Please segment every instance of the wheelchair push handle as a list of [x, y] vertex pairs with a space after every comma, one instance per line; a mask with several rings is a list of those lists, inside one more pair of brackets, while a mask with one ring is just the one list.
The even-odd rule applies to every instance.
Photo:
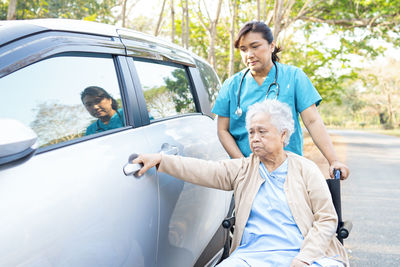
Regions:
[[333, 170], [334, 178], [335, 179], [339, 179], [340, 180], [341, 175], [341, 171], [339, 169], [335, 169]]

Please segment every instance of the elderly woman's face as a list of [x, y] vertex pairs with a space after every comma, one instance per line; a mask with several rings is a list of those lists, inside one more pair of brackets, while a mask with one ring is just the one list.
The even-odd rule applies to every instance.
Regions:
[[284, 143], [286, 132], [280, 133], [276, 127], [272, 124], [270, 119], [270, 115], [265, 113], [259, 113], [254, 115], [250, 122], [249, 133], [249, 139], [250, 147], [253, 153], [261, 158], [276, 154], [277, 155], [283, 151]]
[[83, 103], [85, 107], [88, 111], [93, 117], [100, 118], [111, 117], [115, 112], [112, 108], [112, 100], [108, 98], [96, 96], [86, 95], [83, 99]]

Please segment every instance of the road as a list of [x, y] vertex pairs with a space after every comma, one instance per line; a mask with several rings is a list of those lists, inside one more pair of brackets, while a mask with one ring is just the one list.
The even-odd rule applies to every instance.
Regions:
[[349, 238], [344, 242], [349, 254], [351, 267], [382, 266], [400, 266], [400, 138], [383, 135], [367, 133], [359, 131], [344, 131], [332, 130], [329, 132], [342, 136], [347, 146], [347, 163], [351, 172], [349, 179], [342, 183], [342, 199], [343, 219], [353, 221], [353, 229]]

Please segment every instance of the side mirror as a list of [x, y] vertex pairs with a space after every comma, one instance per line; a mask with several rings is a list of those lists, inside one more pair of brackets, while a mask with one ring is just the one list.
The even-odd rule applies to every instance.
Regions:
[[0, 132], [0, 165], [21, 159], [31, 155], [35, 152], [38, 147], [37, 142], [37, 136], [35, 132], [31, 129], [18, 121], [11, 119], [0, 118], [1, 131]]

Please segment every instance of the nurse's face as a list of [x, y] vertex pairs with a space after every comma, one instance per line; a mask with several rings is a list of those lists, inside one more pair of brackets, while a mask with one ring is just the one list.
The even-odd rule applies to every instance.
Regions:
[[240, 52], [242, 59], [243, 63], [249, 68], [253, 75], [256, 74], [268, 74], [268, 73], [272, 66], [272, 53], [274, 49], [274, 43], [269, 44], [268, 41], [263, 38], [261, 33], [257, 32], [249, 32], [240, 39], [239, 46]]
[[88, 111], [93, 117], [101, 119], [103, 122], [107, 122], [112, 116], [115, 112], [112, 108], [112, 99], [108, 99], [110, 98], [96, 96], [86, 95], [83, 99], [83, 103], [85, 107]]

